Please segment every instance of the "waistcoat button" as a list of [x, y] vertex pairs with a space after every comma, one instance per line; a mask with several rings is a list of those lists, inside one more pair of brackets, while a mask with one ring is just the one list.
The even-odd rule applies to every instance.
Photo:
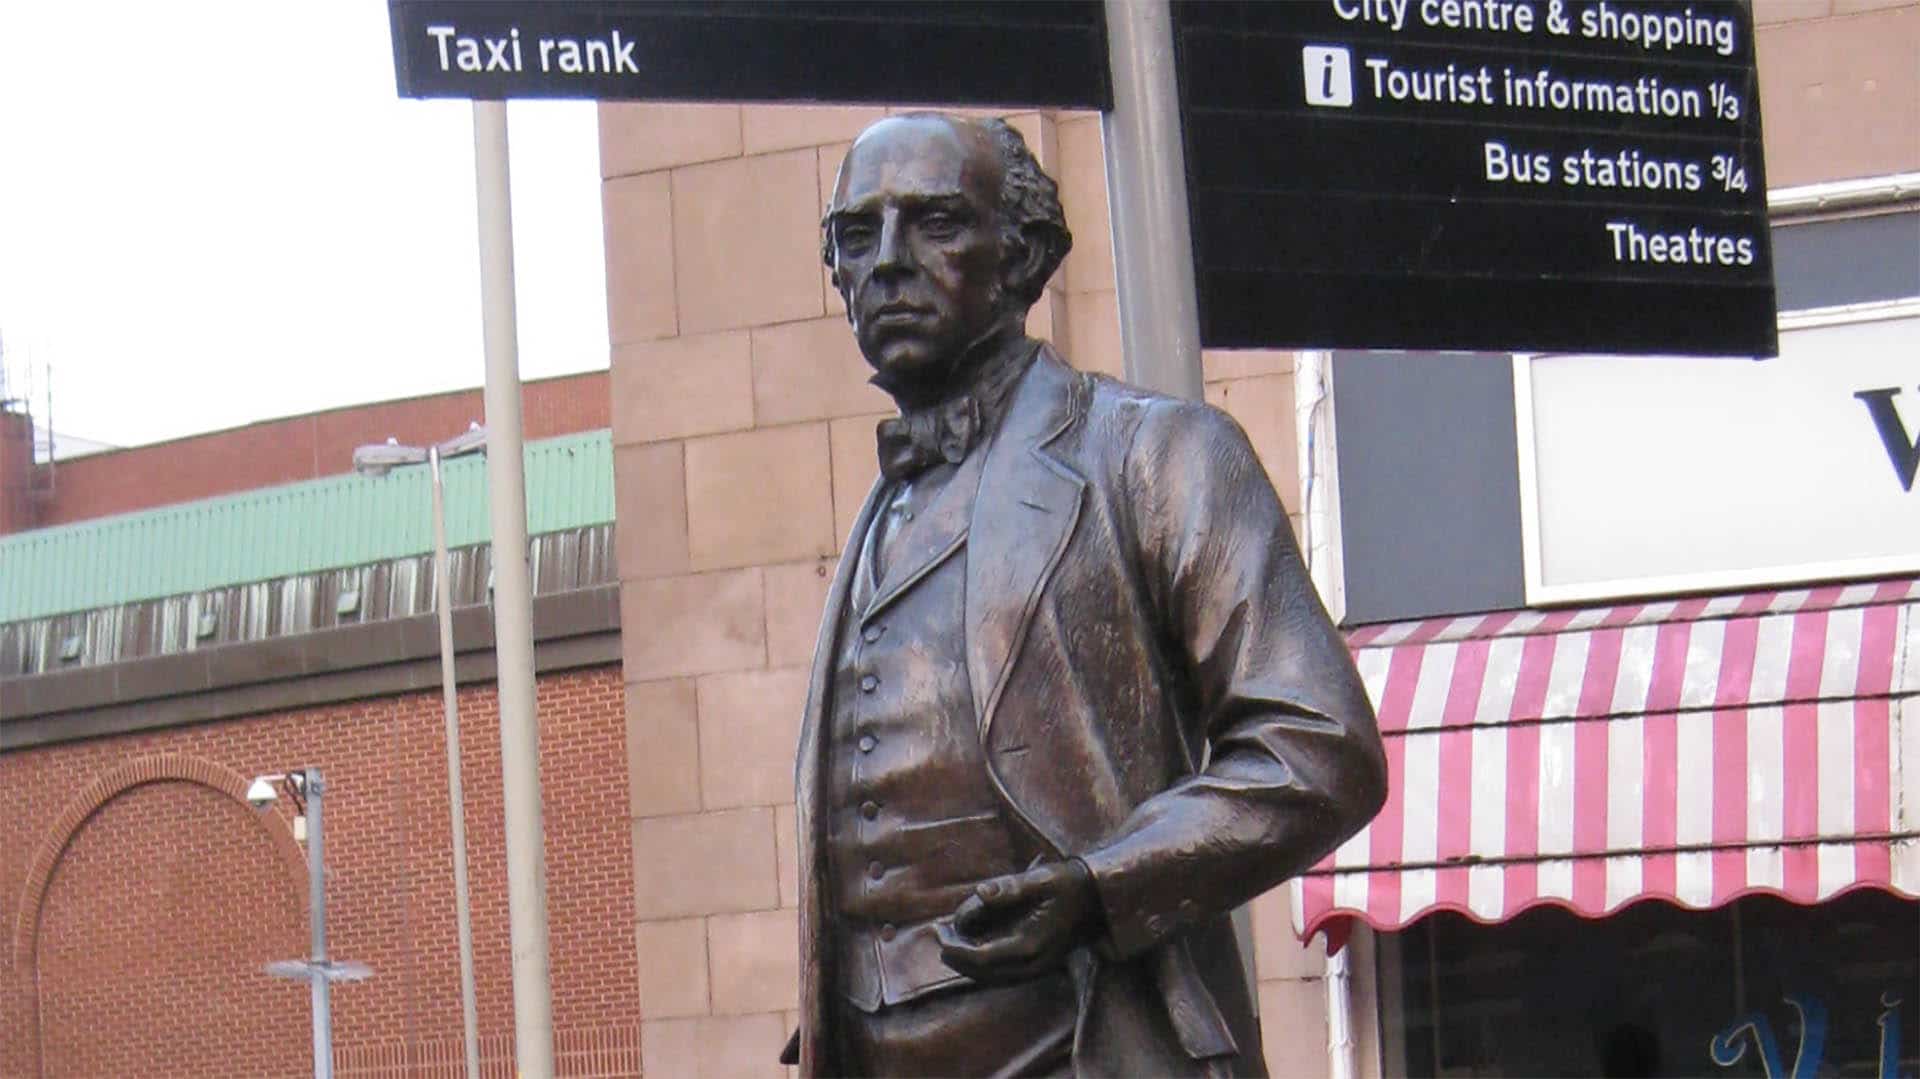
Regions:
[[871, 879], [878, 880], [884, 877], [886, 871], [884, 866], [878, 861], [872, 861], [868, 867], [868, 874]]
[[860, 679], [859, 686], [862, 692], [870, 693], [874, 691], [878, 684], [878, 680], [874, 675], [865, 675]]
[[863, 734], [859, 739], [857, 744], [859, 749], [862, 753], [870, 753], [877, 746], [877, 740], [870, 734]]
[[884, 627], [880, 626], [869, 626], [864, 629], [862, 636], [865, 642], [870, 643], [875, 643], [880, 639], [884, 631]]
[[862, 803], [859, 809], [860, 815], [866, 820], [871, 821], [877, 818], [879, 810], [878, 804], [872, 801], [867, 801]]
[[897, 931], [895, 926], [891, 923], [887, 923], [882, 925], [879, 931], [880, 939], [884, 942], [889, 942], [893, 940]]

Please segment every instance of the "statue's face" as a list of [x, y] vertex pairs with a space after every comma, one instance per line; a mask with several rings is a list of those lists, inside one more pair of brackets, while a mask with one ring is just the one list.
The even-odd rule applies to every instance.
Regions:
[[993, 331], [1003, 312], [1003, 247], [998, 207], [1002, 175], [997, 155], [979, 131], [934, 117], [898, 117], [874, 125], [855, 142], [840, 171], [831, 213], [835, 272], [860, 349], [889, 389], [943, 380], [970, 345]]

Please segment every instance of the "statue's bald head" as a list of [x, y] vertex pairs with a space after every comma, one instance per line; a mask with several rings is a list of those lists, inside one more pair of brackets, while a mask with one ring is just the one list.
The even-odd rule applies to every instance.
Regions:
[[857, 154], [911, 155], [944, 132], [967, 147], [970, 168], [992, 173], [980, 180], [990, 183], [1004, 240], [1015, 257], [1031, 250], [1034, 270], [1019, 282], [1009, 282], [1006, 299], [1028, 308], [1042, 296], [1046, 284], [1073, 245], [1055, 181], [1043, 171], [1018, 129], [1001, 119], [960, 117], [936, 112], [917, 112], [885, 118], [869, 126], [855, 141], [837, 175], [833, 198], [822, 224], [822, 257], [829, 270], [837, 269], [833, 219], [844, 204], [849, 167]]

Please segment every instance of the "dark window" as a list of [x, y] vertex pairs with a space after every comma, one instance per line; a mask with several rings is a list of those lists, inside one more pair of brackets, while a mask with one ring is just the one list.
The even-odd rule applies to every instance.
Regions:
[[1778, 307], [1783, 312], [1805, 309], [1920, 296], [1920, 213], [1907, 212], [1778, 226], [1772, 229]]
[[[1454, 914], [1438, 914], [1381, 939], [1380, 963], [1386, 1074], [1416, 1076], [1724, 1076], [1733, 1079], [1797, 1076], [1912, 1077], [1920, 1067], [1920, 903], [1864, 889], [1811, 908], [1757, 896], [1711, 912], [1687, 911], [1656, 900], [1637, 904], [1605, 919], [1587, 920], [1558, 908], [1539, 908], [1491, 927]], [[1883, 1072], [1883, 1055], [1898, 1062]]]
[[1506, 356], [1454, 353], [1336, 352], [1332, 363], [1347, 623], [1356, 624], [1511, 608], [1525, 602], [1511, 360]]

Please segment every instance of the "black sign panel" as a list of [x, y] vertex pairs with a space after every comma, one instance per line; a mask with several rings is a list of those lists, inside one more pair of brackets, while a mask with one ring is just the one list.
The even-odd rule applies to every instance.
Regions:
[[1776, 352], [1775, 312], [1750, 8], [1740, 2], [1640, 0], [1300, 0], [1284, 3], [1174, 2], [1173, 9], [1203, 341], [1212, 347], [1319, 347], [1770, 355]]
[[397, 78], [401, 96], [481, 99], [554, 98], [931, 104], [1110, 108], [1103, 11], [1098, 0], [902, 3], [809, 0], [805, 2], [486, 2], [482, 0], [389, 0]]

